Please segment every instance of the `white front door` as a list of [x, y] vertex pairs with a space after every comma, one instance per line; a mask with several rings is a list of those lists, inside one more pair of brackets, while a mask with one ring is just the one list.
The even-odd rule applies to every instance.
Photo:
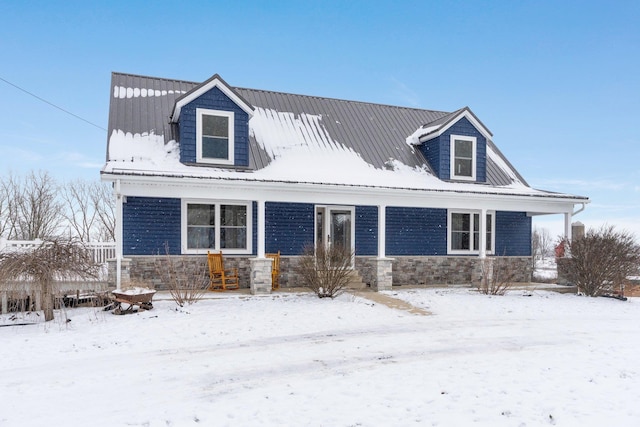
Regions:
[[316, 244], [324, 244], [325, 246], [338, 245], [348, 248], [353, 252], [355, 247], [355, 229], [353, 225], [354, 211], [354, 207], [342, 206], [316, 206]]

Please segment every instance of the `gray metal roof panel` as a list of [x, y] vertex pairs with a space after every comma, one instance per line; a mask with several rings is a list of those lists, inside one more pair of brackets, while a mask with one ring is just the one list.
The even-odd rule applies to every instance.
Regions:
[[[389, 159], [395, 159], [411, 167], [429, 167], [420, 151], [406, 143], [406, 138], [421, 126], [445, 123], [465, 108], [453, 113], [330, 98], [234, 87], [228, 87], [254, 107], [292, 113], [297, 116], [304, 114], [320, 115], [324, 127], [333, 140], [359, 153], [363, 160], [377, 168], [385, 168]], [[112, 74], [109, 120], [109, 137], [115, 129], [134, 134], [153, 133], [164, 136], [165, 142], [174, 139], [169, 121], [176, 100], [198, 87], [202, 83], [118, 73]], [[272, 159], [250, 135], [250, 168], [261, 169], [268, 165]], [[487, 165], [487, 182], [492, 185], [505, 185], [511, 182], [510, 177], [488, 158]], [[511, 166], [500, 152], [494, 148], [507, 165]], [[142, 89], [147, 89], [147, 96], [142, 96]], [[132, 93], [132, 89], [139, 89], [140, 92]]]

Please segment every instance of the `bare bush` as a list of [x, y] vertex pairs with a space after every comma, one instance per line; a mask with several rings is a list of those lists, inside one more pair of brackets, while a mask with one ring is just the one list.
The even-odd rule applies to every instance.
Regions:
[[589, 229], [584, 236], [572, 239], [567, 245], [570, 255], [567, 261], [567, 273], [569, 280], [575, 284], [580, 292], [590, 296], [598, 296], [622, 286], [627, 277], [637, 274], [640, 263], [640, 246], [632, 233], [624, 231], [618, 231], [612, 226], [604, 226], [597, 230]]
[[167, 284], [172, 298], [181, 308], [186, 304], [192, 304], [202, 299], [209, 286], [210, 281], [205, 260], [201, 268], [194, 268], [193, 260], [186, 259], [183, 257], [178, 258], [170, 255], [169, 248], [165, 243], [165, 256], [155, 260], [156, 269], [163, 282]]
[[350, 278], [353, 255], [351, 250], [340, 245], [332, 245], [328, 247], [322, 244], [314, 246], [309, 245], [305, 248], [297, 269], [303, 281], [303, 285], [311, 289], [320, 298], [328, 297], [333, 298], [343, 292], [349, 282]]
[[492, 258], [487, 258], [480, 260], [481, 264], [482, 276], [477, 286], [478, 291], [487, 295], [504, 295], [507, 291], [513, 287], [517, 273], [508, 259], [501, 257], [496, 257]]
[[93, 278], [97, 277], [99, 267], [93, 260], [91, 252], [85, 249], [80, 242], [72, 241], [49, 240], [44, 242], [34, 250], [26, 252], [6, 252], [0, 253], [0, 283], [23, 281], [35, 283], [40, 288], [45, 321], [53, 320], [54, 298], [55, 294], [54, 289], [55, 282], [71, 278]]

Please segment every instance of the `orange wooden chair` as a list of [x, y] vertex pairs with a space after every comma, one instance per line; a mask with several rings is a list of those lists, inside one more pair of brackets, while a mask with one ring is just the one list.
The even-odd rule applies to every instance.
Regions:
[[238, 268], [224, 269], [223, 253], [212, 253], [208, 252], [208, 264], [210, 276], [210, 283], [209, 290], [215, 291], [234, 290], [239, 289]]
[[279, 283], [280, 257], [280, 250], [276, 253], [269, 253], [265, 254], [266, 257], [273, 259], [272, 266], [272, 290], [278, 290], [280, 287]]

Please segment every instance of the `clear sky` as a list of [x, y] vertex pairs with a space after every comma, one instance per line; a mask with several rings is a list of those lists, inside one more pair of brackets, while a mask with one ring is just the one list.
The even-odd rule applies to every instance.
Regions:
[[[494, 135], [494, 141], [533, 187], [591, 197], [591, 205], [575, 218], [590, 226], [609, 224], [640, 233], [640, 1], [546, 1], [220, 1], [24, 1], [0, 0], [0, 77], [92, 123], [92, 125], [36, 99], [0, 80], [0, 174], [22, 174], [32, 170], [46, 170], [61, 180], [78, 178], [97, 179], [106, 155], [107, 127], [111, 71], [115, 71], [201, 82], [217, 72], [232, 86], [237, 86], [447, 111], [469, 106]], [[549, 229], [554, 236], [561, 232], [562, 217], [553, 216], [535, 220], [535, 224]]]

